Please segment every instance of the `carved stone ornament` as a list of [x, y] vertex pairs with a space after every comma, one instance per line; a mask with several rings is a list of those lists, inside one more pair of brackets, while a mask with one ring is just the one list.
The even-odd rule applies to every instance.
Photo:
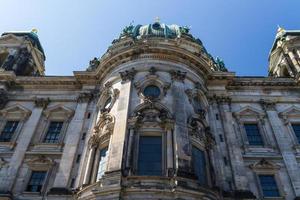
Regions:
[[39, 155], [39, 156], [33, 158], [27, 161], [26, 162], [31, 169], [34, 170], [43, 170], [51, 168], [55, 163], [56, 162], [52, 159], [43, 155]]
[[5, 168], [3, 167], [7, 167], [8, 164], [9, 163], [2, 158], [0, 158], [0, 169]]
[[276, 110], [276, 102], [268, 100], [261, 99], [259, 102], [264, 110], [266, 111], [271, 110]]
[[210, 133], [210, 129], [208, 126], [207, 122], [203, 119], [202, 119], [195, 115], [192, 115], [188, 120], [189, 135], [196, 140], [205, 145], [205, 147], [209, 149], [210, 148], [215, 144], [215, 140], [211, 132]]
[[151, 67], [149, 71], [149, 74], [142, 78], [136, 82], [134, 84], [139, 96], [143, 99], [147, 99], [147, 97], [145, 97], [143, 93], [145, 88], [150, 85], [153, 85], [159, 88], [160, 90], [160, 95], [156, 98], [151, 100], [158, 100], [160, 99], [167, 94], [167, 92], [169, 89], [171, 85], [170, 83], [165, 80], [156, 73], [156, 69], [153, 67]]
[[279, 116], [283, 121], [286, 126], [289, 123], [289, 119], [299, 119], [300, 117], [300, 108], [296, 106], [292, 106], [288, 108], [283, 111], [282, 111], [278, 114]]
[[183, 72], [179, 70], [175, 71], [176, 70], [172, 70], [170, 71], [171, 77], [172, 80], [176, 80], [184, 82], [184, 80], [186, 77], [187, 72]]
[[89, 92], [83, 92], [79, 94], [77, 101], [80, 103], [89, 102], [93, 97], [93, 93]]
[[151, 127], [159, 126], [165, 129], [169, 129], [172, 128], [174, 123], [173, 118], [171, 114], [167, 108], [166, 108], [161, 104], [157, 102], [154, 102], [149, 100], [138, 106], [133, 113], [133, 115], [129, 118], [130, 126], [136, 128], [134, 129], [138, 129], [140, 126]]
[[208, 103], [205, 95], [203, 91], [199, 89], [186, 89], [185, 92], [189, 100], [189, 101], [192, 105], [195, 113], [201, 116], [201, 118], [205, 119], [206, 111], [207, 110], [206, 108], [208, 105]]
[[134, 79], [134, 77], [137, 72], [134, 68], [129, 69], [131, 70], [126, 70], [122, 72], [119, 72], [121, 78], [123, 82], [128, 81], [126, 80], [130, 80], [130, 81]]
[[50, 99], [48, 98], [40, 98], [36, 97], [34, 100], [34, 102], [36, 107], [40, 107], [44, 109], [47, 108], [48, 104], [50, 103]]
[[47, 108], [47, 109], [43, 111], [44, 116], [48, 119], [50, 117], [58, 118], [66, 120], [66, 119], [70, 119], [74, 114], [75, 111], [74, 110], [69, 108], [62, 105], [55, 105], [57, 106], [52, 106]]
[[250, 168], [254, 170], [279, 170], [280, 168], [280, 166], [279, 165], [267, 160], [264, 158], [261, 159], [261, 160], [253, 164], [249, 165]]
[[0, 111], [0, 115], [4, 117], [5, 118], [17, 118], [21, 120], [25, 120], [31, 115], [32, 111], [26, 108], [21, 105], [17, 104], [16, 104], [5, 108]]
[[107, 113], [103, 113], [100, 117], [100, 118], [96, 123], [93, 134], [90, 138], [89, 141], [89, 145], [90, 147], [101, 144], [103, 142], [109, 140], [109, 139], [113, 132], [114, 128], [115, 121], [114, 117]]
[[[117, 89], [112, 87], [112, 82], [108, 82], [104, 84], [104, 86], [101, 90], [101, 94], [100, 96], [97, 104], [101, 111], [101, 113], [108, 112], [110, 112], [111, 109], [119, 96], [120, 91]], [[110, 99], [110, 101], [109, 105], [105, 105], [108, 99]]]

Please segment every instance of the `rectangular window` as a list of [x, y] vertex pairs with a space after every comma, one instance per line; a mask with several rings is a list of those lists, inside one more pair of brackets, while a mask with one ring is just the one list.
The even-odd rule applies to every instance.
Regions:
[[244, 125], [246, 132], [249, 144], [250, 145], [254, 145], [261, 146], [263, 145], [263, 141], [257, 124], [244, 124]]
[[27, 190], [25, 191], [34, 192], [40, 192], [44, 183], [44, 182], [46, 175], [46, 171], [33, 171], [31, 175], [31, 177], [27, 186]]
[[259, 175], [259, 179], [263, 194], [264, 197], [278, 197], [280, 196], [279, 192], [274, 175]]
[[108, 147], [101, 149], [99, 153], [100, 153], [100, 159], [98, 168], [97, 179], [98, 180], [103, 176], [105, 172], [107, 167], [108, 153]]
[[193, 146], [192, 149], [192, 156], [194, 168], [195, 173], [198, 178], [200, 184], [203, 185], [207, 185], [207, 179], [206, 164], [205, 155], [204, 151], [201, 150]]
[[300, 124], [292, 124], [293, 129], [296, 136], [299, 144], [300, 144]]
[[51, 121], [49, 126], [45, 137], [44, 140], [45, 143], [57, 143], [59, 142], [59, 138], [60, 134], [63, 124], [63, 122], [61, 122]]
[[162, 175], [162, 137], [160, 136], [141, 136], [139, 140], [139, 146], [138, 167], [138, 175], [151, 175], [155, 176], [155, 175], [159, 176]]
[[7, 142], [11, 141], [12, 137], [15, 132], [19, 122], [17, 121], [7, 121], [1, 133], [0, 138], [0, 142]]

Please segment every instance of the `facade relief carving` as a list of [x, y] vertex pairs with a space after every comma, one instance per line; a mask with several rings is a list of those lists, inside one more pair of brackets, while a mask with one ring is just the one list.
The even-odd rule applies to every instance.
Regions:
[[112, 87], [112, 82], [109, 82], [105, 83], [103, 88], [100, 91], [101, 94], [97, 103], [97, 105], [100, 109], [101, 113], [107, 112], [111, 112], [110, 111], [115, 103], [119, 96], [120, 91], [117, 89]]
[[126, 70], [122, 72], [119, 72], [120, 76], [122, 81], [124, 82], [128, 80], [130, 81], [134, 79], [134, 77], [137, 72], [134, 68], [129, 69], [131, 70]]
[[183, 72], [179, 70], [175, 71], [176, 70], [171, 70], [170, 72], [171, 78], [172, 80], [176, 80], [179, 81], [184, 82], [184, 81], [186, 77], [187, 72]]
[[40, 98], [36, 97], [34, 100], [35, 105], [36, 107], [40, 107], [44, 109], [47, 108], [48, 104], [51, 102], [49, 98]]
[[91, 147], [99, 145], [104, 142], [109, 140], [113, 132], [115, 122], [114, 117], [107, 113], [103, 113], [100, 117], [95, 126], [93, 130], [93, 133], [89, 140], [89, 146]]

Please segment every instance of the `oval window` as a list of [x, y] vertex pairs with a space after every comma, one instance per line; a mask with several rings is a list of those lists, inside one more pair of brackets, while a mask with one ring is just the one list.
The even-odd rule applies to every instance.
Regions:
[[145, 88], [143, 92], [144, 96], [152, 98], [158, 98], [160, 95], [160, 88], [154, 85], [150, 85], [146, 87]]

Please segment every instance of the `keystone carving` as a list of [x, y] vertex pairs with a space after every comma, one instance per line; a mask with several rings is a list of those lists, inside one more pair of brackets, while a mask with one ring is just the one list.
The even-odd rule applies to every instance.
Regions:
[[35, 98], [34, 102], [36, 107], [40, 107], [44, 109], [47, 108], [48, 104], [50, 103], [50, 99], [48, 98]]

